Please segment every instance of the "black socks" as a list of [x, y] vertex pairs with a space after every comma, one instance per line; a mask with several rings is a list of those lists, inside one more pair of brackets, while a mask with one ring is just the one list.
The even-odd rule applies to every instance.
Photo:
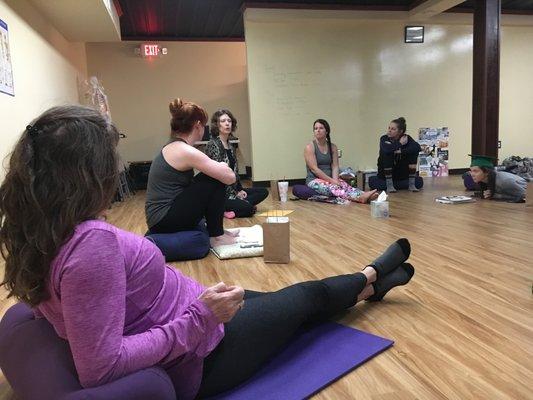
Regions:
[[383, 278], [379, 279], [372, 284], [374, 288], [374, 294], [365, 300], [371, 302], [376, 301], [380, 301], [385, 295], [389, 291], [394, 287], [404, 285], [408, 283], [414, 274], [415, 271], [413, 266], [408, 263], [403, 263]]
[[408, 259], [411, 249], [409, 241], [405, 238], [401, 238], [389, 246], [382, 255], [378, 257], [375, 261], [369, 264], [371, 266], [377, 271], [377, 281], [383, 278], [397, 267]]

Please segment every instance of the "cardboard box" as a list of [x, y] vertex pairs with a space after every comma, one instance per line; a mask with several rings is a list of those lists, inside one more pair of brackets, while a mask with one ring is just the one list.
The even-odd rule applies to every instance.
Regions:
[[365, 191], [369, 190], [368, 181], [369, 177], [378, 175], [377, 174], [377, 170], [366, 170], [362, 171], [358, 171], [357, 174], [357, 187], [362, 190]]

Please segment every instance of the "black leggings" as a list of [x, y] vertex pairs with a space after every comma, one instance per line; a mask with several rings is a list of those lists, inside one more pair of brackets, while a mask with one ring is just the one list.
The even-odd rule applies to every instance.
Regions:
[[239, 199], [226, 199], [225, 210], [228, 211], [234, 211], [237, 218], [238, 217], [249, 217], [253, 215], [256, 210], [255, 206], [264, 200], [268, 195], [267, 189], [263, 188], [244, 188], [243, 190], [247, 193], [247, 197], [243, 200]]
[[202, 398], [212, 396], [235, 387], [249, 378], [286, 345], [291, 338], [301, 327], [325, 320], [355, 305], [358, 296], [365, 287], [367, 280], [365, 274], [357, 273], [327, 278], [322, 280], [299, 283], [274, 292], [265, 293], [246, 291], [244, 306], [229, 323], [225, 324], [225, 336], [218, 346], [205, 358], [203, 377], [198, 397]]
[[220, 236], [224, 233], [223, 226], [223, 219], [225, 196], [225, 185], [221, 182], [202, 173], [198, 173], [194, 178], [193, 182], [180, 193], [174, 200], [166, 216], [149, 230], [153, 233], [170, 233], [187, 230], [191, 230], [195, 228], [201, 220], [205, 217], [208, 232], [210, 237]]
[[[376, 189], [380, 191], [388, 189], [387, 188], [386, 182], [385, 178], [381, 178], [378, 176], [371, 176], [368, 180], [368, 185], [371, 190]], [[407, 190], [409, 187], [409, 182], [408, 178], [401, 180], [395, 180], [393, 177], [393, 185], [396, 190]], [[424, 184], [423, 178], [417, 175], [414, 182], [417, 189], [421, 189]]]

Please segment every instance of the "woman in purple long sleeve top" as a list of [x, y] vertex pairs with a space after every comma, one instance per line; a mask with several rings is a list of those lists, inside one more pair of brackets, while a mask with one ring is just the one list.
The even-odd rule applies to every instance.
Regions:
[[406, 262], [411, 249], [407, 239], [399, 239], [362, 271], [293, 285], [275, 292], [263, 293], [248, 291], [221, 283], [207, 288], [166, 264], [161, 252], [148, 240], [110, 225], [101, 219], [114, 197], [118, 173], [116, 150], [117, 130], [94, 110], [77, 106], [64, 106], [48, 110], [27, 127], [14, 148], [6, 177], [0, 188], [0, 247], [6, 262], [4, 285], [11, 295], [33, 306], [36, 317], [46, 318], [53, 326], [58, 335], [68, 341], [81, 385], [85, 387], [98, 386], [145, 368], [158, 365], [166, 369], [181, 400], [210, 396], [232, 388], [250, 377], [287, 342], [303, 324], [338, 313], [362, 300], [379, 301], [393, 287], [406, 284], [414, 274], [414, 268]]

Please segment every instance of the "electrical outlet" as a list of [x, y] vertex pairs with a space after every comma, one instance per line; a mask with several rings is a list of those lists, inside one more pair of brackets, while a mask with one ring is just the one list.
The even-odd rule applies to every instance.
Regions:
[[498, 149], [502, 148], [501, 147], [501, 140], [498, 140]]

